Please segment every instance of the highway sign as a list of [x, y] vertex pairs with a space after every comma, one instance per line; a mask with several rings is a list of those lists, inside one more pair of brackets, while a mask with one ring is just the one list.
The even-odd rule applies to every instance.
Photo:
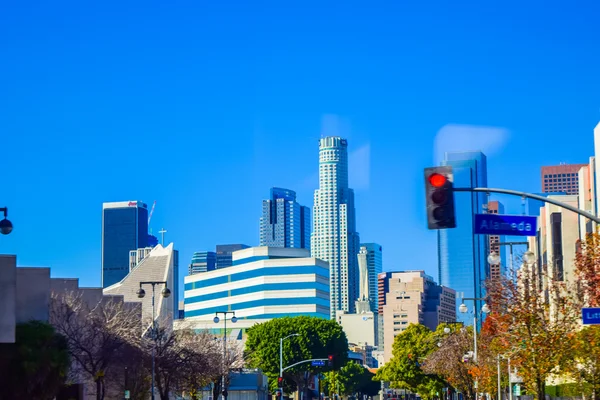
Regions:
[[318, 366], [320, 367], [325, 366], [325, 361], [323, 360], [313, 360], [312, 362], [311, 360], [311, 365], [314, 366]]
[[583, 324], [586, 325], [591, 325], [600, 324], [600, 308], [582, 308], [582, 314]]
[[537, 231], [537, 217], [513, 215], [485, 214], [475, 214], [474, 225], [474, 233], [478, 234], [495, 235], [526, 236], [535, 236]]

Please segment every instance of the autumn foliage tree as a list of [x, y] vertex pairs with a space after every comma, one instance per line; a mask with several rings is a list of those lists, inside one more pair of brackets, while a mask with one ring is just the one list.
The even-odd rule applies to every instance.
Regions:
[[592, 233], [587, 235], [585, 239], [580, 242], [580, 248], [577, 254], [575, 261], [576, 274], [579, 279], [580, 288], [584, 295], [584, 299], [586, 304], [591, 307], [600, 307], [600, 235], [596, 233]]

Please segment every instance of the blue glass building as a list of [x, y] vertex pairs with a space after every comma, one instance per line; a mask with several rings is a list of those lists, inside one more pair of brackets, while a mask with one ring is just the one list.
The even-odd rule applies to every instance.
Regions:
[[262, 211], [262, 216], [260, 220], [260, 246], [295, 248], [310, 248], [310, 209], [305, 206], [301, 206], [296, 200], [296, 193], [288, 189], [274, 187], [270, 191], [270, 198], [267, 200], [263, 200]]
[[359, 245], [361, 248], [365, 247], [367, 251], [367, 263], [369, 282], [369, 299], [371, 302], [371, 311], [378, 314], [378, 304], [377, 304], [379, 296], [378, 291], [378, 276], [382, 271], [382, 246], [376, 243], [364, 243]]
[[219, 269], [233, 266], [232, 259], [232, 253], [236, 251], [246, 249], [250, 247], [250, 246], [243, 244], [226, 244], [222, 245], [216, 245], [216, 269]]
[[[439, 279], [440, 285], [454, 289], [457, 293], [457, 307], [459, 306], [461, 297], [472, 298], [483, 298], [485, 294], [484, 282], [487, 277], [488, 235], [474, 235], [473, 230], [474, 214], [484, 212], [484, 207], [487, 203], [487, 197], [485, 193], [455, 192], [455, 205], [457, 228], [438, 230], [438, 257]], [[458, 152], [454, 153], [446, 153], [441, 165], [453, 167], [454, 181], [454, 187], [487, 187], [487, 165], [486, 156], [481, 152]], [[466, 302], [471, 312], [464, 314], [457, 311], [457, 320], [468, 325], [473, 323], [473, 302]], [[483, 302], [479, 301], [475, 303], [475, 310], [478, 314]]]
[[216, 269], [217, 258], [217, 254], [215, 252], [205, 251], [200, 252], [194, 252], [189, 268], [189, 276], [197, 273], [212, 271]]
[[148, 210], [146, 204], [138, 201], [103, 203], [102, 226], [102, 287], [106, 288], [122, 280], [129, 272], [129, 260], [130, 250], [148, 247]]

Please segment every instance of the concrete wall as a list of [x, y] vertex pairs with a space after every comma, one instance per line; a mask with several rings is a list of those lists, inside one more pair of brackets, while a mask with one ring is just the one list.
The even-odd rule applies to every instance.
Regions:
[[16, 256], [12, 255], [0, 255], [0, 343], [15, 343], [16, 313], [16, 289], [17, 285], [16, 260]]
[[17, 323], [26, 322], [32, 320], [49, 321], [50, 283], [50, 268], [16, 268], [17, 281], [16, 282], [17, 293], [16, 300], [16, 317]]

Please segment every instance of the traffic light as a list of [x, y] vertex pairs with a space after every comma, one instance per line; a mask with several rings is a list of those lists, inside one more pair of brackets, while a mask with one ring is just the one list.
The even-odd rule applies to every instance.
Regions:
[[328, 355], [328, 365], [329, 367], [333, 367], [334, 360], [334, 356], [332, 355]]
[[425, 168], [426, 207], [427, 209], [428, 229], [438, 229], [455, 228], [456, 224], [453, 187], [453, 178], [452, 167], [448, 166]]
[[278, 377], [278, 387], [281, 388], [283, 387], [283, 377], [279, 376], [281, 377]]

